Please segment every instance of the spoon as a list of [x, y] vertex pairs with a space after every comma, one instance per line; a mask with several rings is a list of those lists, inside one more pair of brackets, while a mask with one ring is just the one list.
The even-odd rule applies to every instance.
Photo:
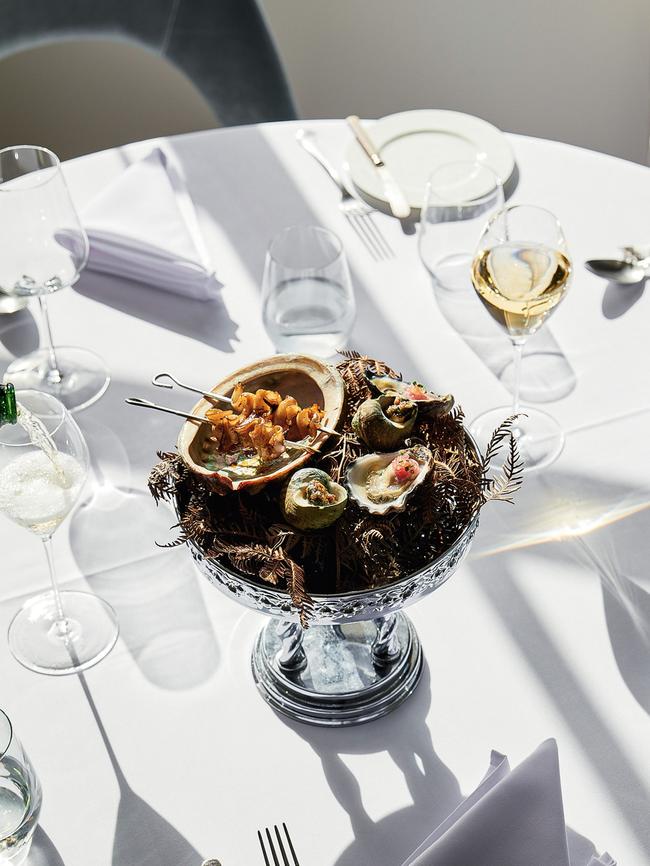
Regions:
[[612, 259], [593, 259], [585, 262], [585, 267], [594, 274], [607, 280], [613, 282], [623, 285], [630, 285], [637, 284], [646, 278], [647, 274], [644, 268], [639, 266], [639, 264], [627, 261]]

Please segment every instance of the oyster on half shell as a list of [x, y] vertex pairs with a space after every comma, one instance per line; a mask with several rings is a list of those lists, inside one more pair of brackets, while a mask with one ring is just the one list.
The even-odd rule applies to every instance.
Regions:
[[[317, 404], [325, 411], [322, 424], [334, 429], [339, 422], [345, 399], [344, 383], [336, 368], [310, 356], [294, 354], [284, 354], [264, 359], [234, 372], [214, 386], [213, 392], [229, 397], [239, 382], [246, 390], [269, 389], [283, 396], [294, 396], [301, 406]], [[300, 467], [309, 459], [313, 452], [296, 446], [301, 443], [286, 442], [286, 449], [274, 460], [263, 463], [257, 455], [243, 453], [234, 459], [230, 454], [215, 453], [210, 446], [211, 424], [188, 419], [182, 426], [177, 443], [179, 454], [190, 469], [216, 488], [238, 490], [246, 488], [254, 490], [269, 482], [283, 478]], [[191, 409], [191, 414], [203, 417], [209, 409], [225, 408], [223, 403], [203, 398]], [[328, 433], [321, 431], [309, 441], [309, 446], [318, 451], [329, 437]]]
[[358, 408], [352, 420], [353, 429], [369, 448], [384, 451], [393, 450], [402, 445], [414, 426], [418, 412], [417, 404], [393, 393], [366, 400]]
[[381, 454], [375, 453], [362, 456], [349, 465], [347, 476], [347, 483], [350, 495], [361, 507], [374, 514], [383, 514], [392, 511], [404, 511], [409, 496], [426, 478], [433, 466], [433, 453], [421, 444], [395, 452]]
[[416, 382], [407, 382], [385, 375], [379, 375], [371, 368], [367, 368], [365, 375], [372, 392], [376, 395], [396, 394], [416, 404], [420, 413], [424, 415], [440, 416], [449, 413], [454, 405], [454, 397], [450, 394], [440, 395], [427, 391], [423, 386]]
[[335, 522], [345, 509], [349, 495], [343, 486], [333, 481], [327, 473], [318, 469], [307, 467], [295, 472], [288, 481], [282, 493], [281, 507], [287, 522], [299, 529], [307, 530], [325, 528]]

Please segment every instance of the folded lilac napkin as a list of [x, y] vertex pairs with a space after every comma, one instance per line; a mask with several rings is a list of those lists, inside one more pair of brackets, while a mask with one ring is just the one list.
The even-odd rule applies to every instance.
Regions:
[[[507, 757], [497, 752], [492, 752], [490, 766], [485, 776], [475, 791], [412, 853], [402, 866], [525, 866], [570, 866], [560, 780], [557, 745], [554, 739], [545, 742], [514, 770], [510, 769]], [[616, 866], [615, 861], [606, 853], [599, 858], [593, 857], [588, 866]]]

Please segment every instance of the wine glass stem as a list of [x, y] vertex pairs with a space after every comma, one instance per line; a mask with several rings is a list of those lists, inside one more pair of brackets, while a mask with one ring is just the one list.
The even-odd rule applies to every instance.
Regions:
[[45, 347], [48, 355], [48, 365], [49, 369], [46, 378], [48, 385], [56, 385], [61, 383], [62, 377], [58, 367], [53, 341], [47, 301], [43, 295], [39, 295], [38, 299], [41, 311], [43, 325], [44, 337], [46, 345]]
[[514, 366], [513, 387], [513, 405], [512, 414], [517, 415], [520, 411], [520, 395], [521, 371], [524, 342], [524, 340], [513, 340], [513, 362]]
[[47, 536], [42, 539], [48, 564], [49, 573], [53, 597], [55, 604], [57, 617], [56, 626], [57, 632], [59, 636], [64, 637], [68, 634], [69, 628], [67, 620], [64, 613], [62, 601], [56, 578], [52, 540], [52, 536]]

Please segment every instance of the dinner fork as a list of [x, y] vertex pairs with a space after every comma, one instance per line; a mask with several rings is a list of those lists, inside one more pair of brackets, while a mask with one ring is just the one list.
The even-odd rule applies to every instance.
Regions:
[[[277, 848], [282, 858], [282, 864], [281, 864], [273, 841], [273, 837], [269, 828], [265, 828], [266, 843], [272, 857], [273, 866], [300, 866], [286, 825], [283, 821], [282, 825], [290, 853], [292, 858], [292, 863], [288, 858], [286, 849], [279, 829], [277, 825], [273, 827], [277, 843]], [[264, 835], [258, 829], [258, 837], [264, 858], [265, 866], [271, 866], [271, 862], [267, 853], [264, 840]]]
[[394, 252], [383, 235], [377, 227], [372, 218], [373, 209], [353, 196], [343, 183], [337, 171], [317, 146], [315, 134], [305, 129], [300, 129], [296, 134], [296, 139], [306, 152], [310, 154], [326, 172], [330, 178], [337, 186], [341, 194], [339, 209], [366, 247], [374, 259], [378, 261], [394, 258]]

